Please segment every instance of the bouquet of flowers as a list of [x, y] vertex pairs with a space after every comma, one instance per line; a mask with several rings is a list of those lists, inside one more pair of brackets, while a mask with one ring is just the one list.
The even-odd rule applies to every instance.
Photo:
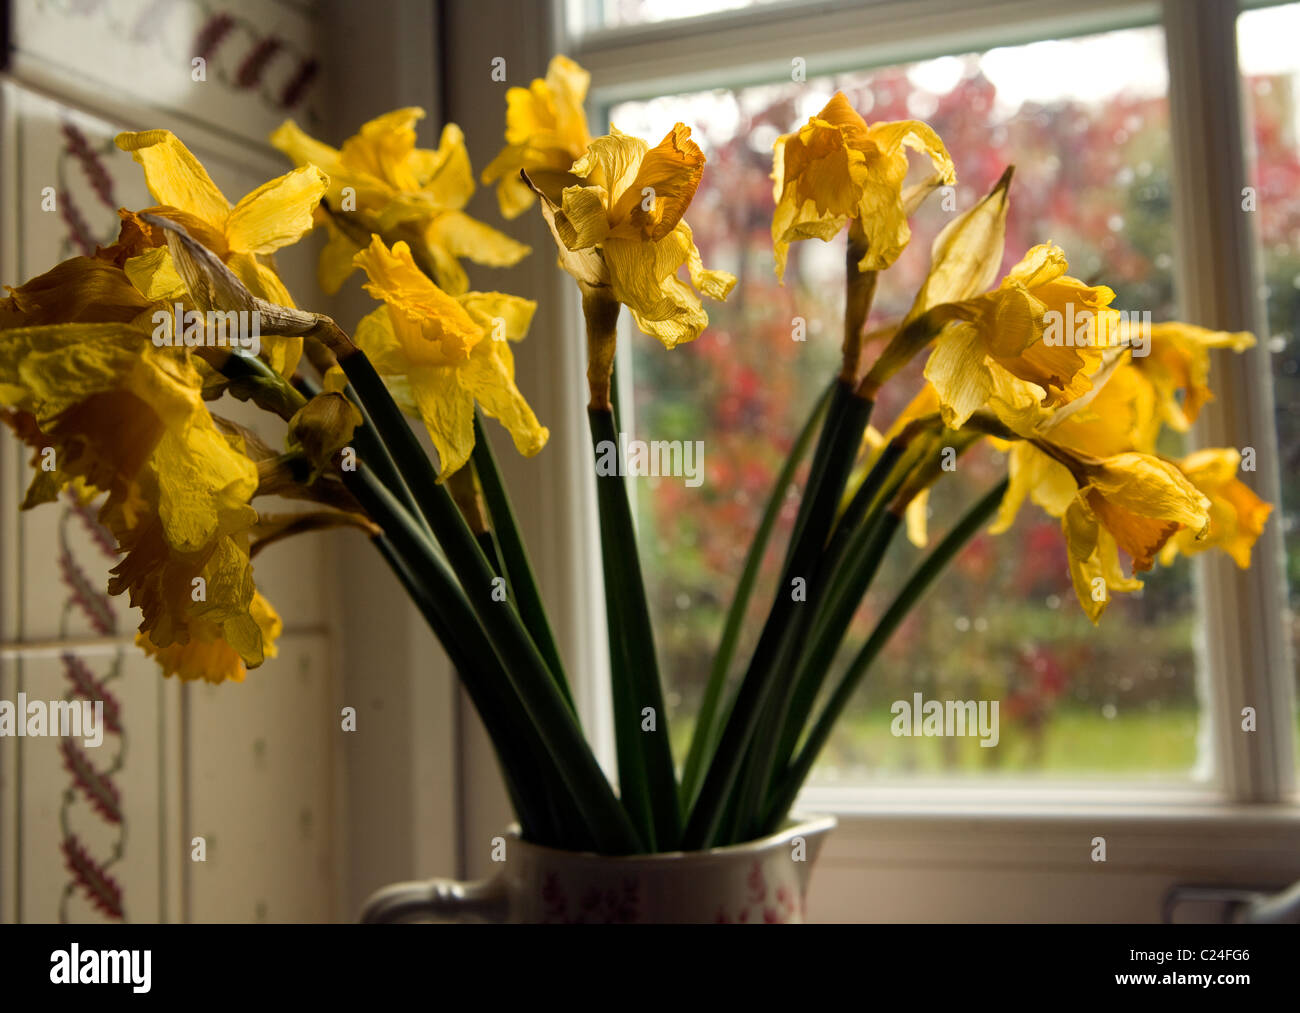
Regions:
[[[463, 212], [476, 185], [461, 130], [447, 124], [435, 150], [415, 146], [420, 109], [400, 109], [371, 120], [336, 150], [286, 121], [271, 140], [297, 167], [231, 204], [180, 139], [163, 129], [119, 135], [116, 145], [142, 166], [155, 207], [123, 211], [116, 243], [59, 264], [0, 299], [0, 405], [5, 423], [35, 452], [26, 508], [66, 495], [94, 501], [121, 554], [108, 585], [142, 612], [137, 642], [170, 676], [236, 683], [274, 654], [280, 620], [253, 580], [256, 554], [291, 535], [342, 524], [365, 532], [445, 647], [488, 730], [525, 839], [554, 847], [612, 855], [699, 849], [754, 839], [780, 827], [833, 727], [892, 633], [960, 548], [985, 525], [1005, 531], [1027, 498], [1060, 521], [1079, 605], [1094, 622], [1156, 562], [1218, 546], [1244, 567], [1271, 510], [1240, 481], [1237, 451], [1206, 448], [1174, 461], [1155, 452], [1162, 427], [1185, 432], [1206, 400], [1210, 350], [1248, 348], [1254, 338], [1177, 323], [1140, 324], [1112, 307], [1113, 291], [1072, 278], [1064, 250], [1044, 242], [999, 278], [1012, 169], [984, 197], [951, 220], [933, 243], [929, 273], [904, 318], [866, 330], [876, 286], [910, 241], [909, 217], [928, 196], [957, 178], [945, 143], [921, 121], [867, 123], [841, 95], [774, 144], [772, 237], [778, 277], [794, 241], [847, 239], [842, 361], [794, 442], [738, 577], [688, 754], [675, 763], [625, 479], [600, 462], [621, 435], [613, 380], [620, 312], [668, 349], [694, 341], [709, 325], [702, 298], [725, 301], [736, 279], [704, 265], [686, 219], [706, 158], [680, 122], [655, 145], [617, 130], [592, 138], [584, 112], [588, 74], [557, 56], [543, 79], [509, 91], [504, 148], [484, 171], [505, 217], [541, 213], [582, 299], [617, 750], [617, 788], [607, 779], [584, 735], [562, 659], [484, 425], [495, 418], [523, 456], [540, 454], [549, 438], [518, 385], [511, 343], [526, 337], [536, 303], [504, 293], [470, 291], [461, 261], [508, 267], [529, 249]], [[927, 496], [962, 453], [986, 439], [1005, 455], [1008, 476], [971, 505], [901, 585], [833, 685], [826, 684], [859, 605], [898, 533], [924, 544]], [[294, 303], [271, 257], [315, 228], [326, 231], [318, 282], [328, 294], [356, 270], [378, 305], [350, 330]], [[786, 491], [807, 472], [776, 589], [751, 656], [736, 658], [743, 623]], [[871, 425], [877, 392], [922, 355], [925, 384], [882, 430]], [[221, 413], [231, 397], [283, 419], [284, 444], [274, 447]], [[263, 509], [273, 495], [307, 503], [295, 513]], [[425, 452], [411, 421], [427, 430], [437, 462]]]

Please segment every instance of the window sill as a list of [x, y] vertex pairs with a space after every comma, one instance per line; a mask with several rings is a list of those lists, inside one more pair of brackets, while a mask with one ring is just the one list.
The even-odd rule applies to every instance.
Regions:
[[[821, 863], [844, 867], [950, 867], [1091, 871], [1159, 872], [1189, 881], [1264, 871], [1280, 885], [1300, 877], [1300, 805], [1290, 803], [1253, 805], [1223, 801], [1222, 796], [1200, 785], [1113, 787], [1022, 783], [974, 787], [951, 784], [891, 785], [849, 788], [816, 786], [804, 790], [796, 804], [799, 813], [834, 813], [840, 822], [823, 850]], [[1105, 862], [1094, 860], [1098, 838], [1105, 839]]]

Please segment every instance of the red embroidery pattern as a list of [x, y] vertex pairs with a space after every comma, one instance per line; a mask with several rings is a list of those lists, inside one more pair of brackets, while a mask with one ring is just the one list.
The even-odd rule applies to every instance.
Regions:
[[[114, 779], [124, 765], [125, 745], [120, 703], [108, 687], [120, 674], [122, 651], [117, 653], [109, 673], [101, 679], [79, 656], [67, 651], [60, 656], [69, 688], [63, 699], [103, 702], [103, 731], [118, 738], [118, 750], [106, 769], [99, 769], [74, 737], [63, 737], [59, 749], [72, 783], [64, 790], [60, 810], [61, 848], [71, 879], [64, 887], [59, 906], [60, 922], [71, 921], [68, 902], [79, 889], [96, 910], [112, 920], [125, 920], [122, 889], [109, 870], [124, 856], [125, 830], [120, 790]], [[78, 612], [103, 636], [117, 633], [117, 620], [106, 595], [100, 592], [75, 558], [68, 528], [74, 521], [90, 535], [91, 544], [107, 559], [115, 556], [111, 537], [92, 515], [90, 508], [69, 494], [59, 525], [59, 557], [61, 574], [68, 591], [60, 634], [67, 635], [66, 620], [71, 612]], [[71, 827], [71, 815], [79, 800], [89, 805], [91, 811], [117, 832], [107, 859], [98, 860]]]

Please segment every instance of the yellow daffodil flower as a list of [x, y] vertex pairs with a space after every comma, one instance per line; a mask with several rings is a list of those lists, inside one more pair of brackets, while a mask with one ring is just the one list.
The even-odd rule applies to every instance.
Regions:
[[[148, 634], [137, 634], [136, 643], [159, 663], [165, 676], [177, 675], [184, 681], [203, 680], [214, 683], [227, 681], [240, 682], [244, 680], [249, 664], [236, 646], [232, 643], [223, 627], [211, 622], [197, 622], [191, 625], [189, 642], [161, 647], [156, 646]], [[248, 610], [250, 619], [256, 627], [263, 658], [274, 658], [277, 654], [276, 641], [282, 630], [282, 622], [268, 601], [259, 592], [255, 592]]]
[[528, 88], [513, 87], [507, 91], [505, 147], [485, 169], [481, 177], [484, 184], [496, 183], [496, 194], [502, 215], [511, 220], [532, 206], [535, 199], [533, 192], [520, 178], [520, 170], [525, 171], [536, 186], [558, 204], [564, 187], [580, 183], [569, 170], [574, 162], [582, 158], [590, 141], [584, 106], [590, 75], [576, 63], [560, 54], [551, 59], [544, 79], [534, 79]]
[[1114, 344], [1119, 315], [1108, 307], [1115, 294], [1106, 286], [1088, 286], [1066, 274], [1068, 267], [1063, 251], [1049, 243], [1032, 248], [1010, 272], [997, 289], [972, 299], [944, 306], [952, 321], [938, 335], [923, 373], [939, 393], [945, 423], [957, 429], [977, 410], [987, 405], [1017, 431], [1039, 422], [1043, 407], [1068, 402], [1092, 388], [1089, 373], [1099, 365], [1105, 350]]
[[475, 402], [506, 427], [520, 453], [531, 457], [544, 447], [550, 432], [539, 423], [515, 383], [514, 359], [508, 342], [524, 338], [536, 305], [532, 301], [499, 293], [467, 293], [454, 297], [441, 290], [419, 270], [406, 243], [397, 242], [391, 250], [375, 235], [368, 249], [358, 254], [355, 262], [367, 275], [366, 291], [386, 304], [363, 319], [353, 338], [384, 378], [400, 407], [423, 420], [439, 455], [443, 477], [458, 471], [467, 461], [474, 445], [473, 422]]
[[11, 295], [0, 300], [0, 329], [40, 326], [49, 324], [95, 322], [100, 323], [127, 322], [139, 317], [151, 308], [151, 300], [136, 289], [122, 269], [105, 260], [83, 256], [72, 258], [16, 288], [6, 286]]
[[141, 634], [159, 649], [188, 644], [195, 629], [211, 642], [218, 632], [246, 666], [259, 665], [265, 653], [260, 627], [250, 615], [254, 592], [246, 540], [257, 515], [250, 503], [258, 484], [257, 466], [216, 425], [201, 396], [202, 379], [184, 349], [154, 346], [147, 329], [127, 323], [75, 323], [0, 330], [0, 402], [7, 410], [5, 417], [39, 455], [52, 451], [53, 470], [38, 468], [27, 505], [49, 500], [71, 482], [90, 493], [108, 492], [99, 516], [125, 554], [109, 583], [110, 594], [129, 592], [132, 605], [142, 610]]
[[838, 93], [799, 130], [781, 137], [775, 142], [773, 171], [775, 208], [772, 229], [777, 276], [783, 278], [790, 243], [814, 237], [829, 242], [852, 220], [855, 241], [865, 249], [858, 263], [859, 271], [880, 271], [893, 264], [911, 239], [902, 189], [908, 172], [907, 148], [929, 156], [941, 183], [952, 184], [956, 179], [953, 163], [940, 137], [927, 125], [917, 121], [880, 122], [870, 126], [850, 105], [842, 93]]
[[[150, 193], [162, 206], [149, 211], [182, 224], [195, 239], [219, 256], [253, 294], [273, 304], [292, 307], [294, 302], [273, 268], [263, 258], [280, 248], [293, 244], [312, 228], [312, 216], [330, 181], [318, 166], [306, 165], [257, 187], [232, 206], [194, 155], [168, 130], [121, 133], [114, 140], [120, 149], [129, 153], [143, 168]], [[302, 338], [279, 338], [268, 344], [268, 361], [283, 375], [291, 374], [301, 354]], [[150, 265], [150, 273], [162, 268], [165, 257], [158, 253]]]
[[1150, 569], [1158, 553], [1175, 534], [1185, 530], [1192, 539], [1205, 538], [1210, 520], [1210, 502], [1176, 466], [1154, 455], [1126, 452], [1098, 459], [1039, 439], [1030, 450], [1017, 443], [1010, 458], [1010, 486], [992, 530], [995, 534], [1008, 528], [1025, 496], [1031, 497], [1050, 514], [1061, 517], [1069, 555], [1071, 578], [1081, 605], [1095, 624], [1113, 592], [1137, 590], [1143, 583], [1123, 573], [1117, 550], [1122, 548], [1130, 555], [1134, 574]]
[[368, 122], [338, 150], [310, 137], [289, 119], [271, 135], [271, 143], [299, 166], [316, 164], [329, 175], [329, 213], [321, 216], [329, 230], [329, 239], [318, 265], [318, 280], [326, 293], [335, 293], [355, 268], [355, 255], [367, 246], [371, 232], [406, 242], [422, 266], [448, 294], [459, 295], [468, 290], [468, 278], [459, 262], [462, 257], [482, 265], [502, 267], [516, 264], [530, 249], [462, 212], [476, 188], [463, 134], [456, 124], [446, 124], [437, 150], [417, 149], [415, 124], [426, 115], [422, 109], [411, 107], [394, 110]]
[[1162, 549], [1160, 559], [1167, 566], [1177, 553], [1192, 554], [1212, 548], [1222, 548], [1242, 569], [1249, 568], [1252, 547], [1262, 532], [1273, 507], [1260, 498], [1238, 478], [1241, 456], [1237, 450], [1230, 448], [1209, 448], [1194, 452], [1177, 462], [1179, 469], [1210, 502], [1210, 526], [1207, 536], [1197, 541], [1188, 530], [1180, 530]]
[[219, 527], [218, 514], [226, 497], [248, 502], [256, 487], [256, 469], [252, 462], [231, 450], [209, 416], [201, 396], [201, 378], [183, 350], [153, 346], [148, 331], [128, 324], [65, 324], [0, 331], [0, 405], [28, 413], [55, 453], [57, 488], [76, 477], [125, 501], [133, 498], [129, 487], [146, 463], [153, 462], [161, 473], [157, 501], [168, 542], [180, 551], [196, 551], [208, 542]]
[[[679, 122], [655, 148], [612, 127], [611, 134], [592, 141], [585, 156], [572, 166], [573, 173], [585, 180], [584, 185], [565, 188], [559, 208], [542, 193], [543, 209], [560, 251], [560, 263], [586, 291], [608, 287], [613, 299], [629, 308], [638, 327], [670, 348], [699, 336], [709, 322], [697, 291], [714, 299], [724, 300], [737, 280], [726, 272], [706, 269], [683, 216], [700, 182], [705, 157], [690, 137], [690, 129]], [[685, 265], [690, 286], [676, 275]]]
[[1209, 355], [1211, 349], [1226, 348], [1239, 353], [1255, 344], [1255, 337], [1248, 332], [1215, 331], [1179, 322], [1169, 322], [1150, 325], [1148, 355], [1133, 355], [1133, 364], [1150, 382], [1155, 389], [1165, 423], [1177, 431], [1186, 432], [1202, 408], [1213, 396], [1207, 384], [1210, 366]]

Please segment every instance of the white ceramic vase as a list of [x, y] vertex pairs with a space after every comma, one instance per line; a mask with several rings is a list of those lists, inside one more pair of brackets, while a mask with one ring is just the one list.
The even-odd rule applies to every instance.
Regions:
[[825, 837], [836, 825], [833, 816], [793, 822], [776, 834], [752, 842], [702, 851], [616, 857], [557, 850], [522, 841], [515, 827], [506, 835], [501, 869], [493, 877], [475, 883], [443, 879], [395, 884], [381, 889], [368, 900], [361, 915], [361, 922], [444, 921], [475, 921], [529, 923], [795, 923], [805, 921], [806, 897], [811, 871]]

